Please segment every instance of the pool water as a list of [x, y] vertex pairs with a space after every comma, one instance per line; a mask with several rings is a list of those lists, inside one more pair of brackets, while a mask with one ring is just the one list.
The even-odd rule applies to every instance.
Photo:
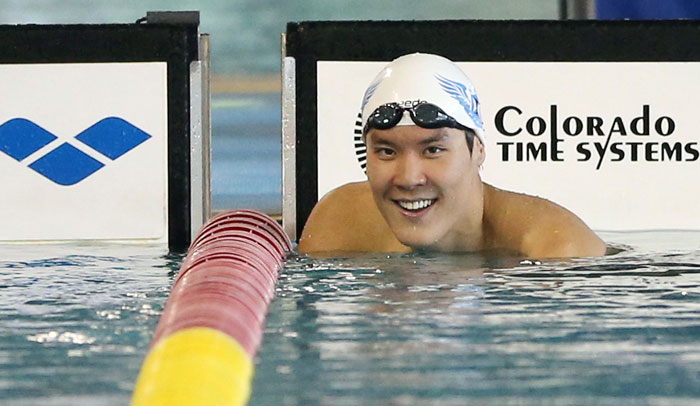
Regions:
[[168, 254], [164, 247], [153, 247], [100, 244], [82, 245], [0, 246], [0, 404], [5, 406], [24, 405], [128, 405], [135, 380], [182, 257]]
[[[650, 405], [692, 405], [700, 401], [700, 233], [602, 233], [603, 239], [621, 244], [623, 251], [603, 258], [540, 262], [511, 258], [490, 258], [479, 255], [366, 255], [316, 259], [292, 255], [286, 264], [268, 317], [263, 344], [258, 354], [251, 405], [537, 405], [541, 404]], [[136, 377], [182, 258], [157, 247], [99, 244], [33, 246], [0, 246], [0, 405], [128, 405]]]
[[425, 254], [324, 259], [290, 258], [269, 314], [250, 405], [455, 405], [476, 404], [499, 405], [589, 405], [700, 404], [700, 254], [697, 234], [652, 233], [604, 234], [605, 241], [628, 241], [625, 251], [603, 258], [542, 263], [517, 259], [491, 259], [476, 255], [440, 256]]

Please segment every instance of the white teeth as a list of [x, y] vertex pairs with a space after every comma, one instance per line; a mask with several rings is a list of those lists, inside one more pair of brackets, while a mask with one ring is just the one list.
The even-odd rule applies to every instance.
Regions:
[[398, 204], [403, 208], [407, 210], [417, 210], [425, 208], [433, 204], [435, 200], [433, 199], [429, 200], [405, 201], [397, 201]]

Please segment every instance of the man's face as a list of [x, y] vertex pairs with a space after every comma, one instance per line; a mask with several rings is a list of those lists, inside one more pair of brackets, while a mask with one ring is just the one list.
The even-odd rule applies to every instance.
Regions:
[[367, 174], [374, 199], [381, 213], [400, 242], [414, 248], [439, 248], [453, 245], [472, 225], [481, 222], [480, 214], [481, 184], [477, 169], [484, 160], [483, 148], [475, 137], [474, 152], [470, 153], [463, 131], [450, 128], [426, 129], [415, 126], [398, 126], [387, 130], [371, 130], [367, 135]]

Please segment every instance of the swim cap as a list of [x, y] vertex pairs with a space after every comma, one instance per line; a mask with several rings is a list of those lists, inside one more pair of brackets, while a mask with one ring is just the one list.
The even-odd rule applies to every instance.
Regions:
[[[362, 126], [364, 127], [369, 117], [379, 106], [389, 103], [397, 103], [401, 105], [409, 105], [421, 101], [436, 105], [460, 124], [473, 130], [481, 140], [483, 145], [484, 137], [483, 122], [481, 118], [479, 100], [475, 89], [471, 81], [461, 69], [453, 62], [441, 56], [430, 54], [414, 53], [397, 58], [386, 66], [374, 79], [365, 92], [362, 103]], [[404, 112], [402, 119], [397, 125], [413, 125], [410, 115]]]

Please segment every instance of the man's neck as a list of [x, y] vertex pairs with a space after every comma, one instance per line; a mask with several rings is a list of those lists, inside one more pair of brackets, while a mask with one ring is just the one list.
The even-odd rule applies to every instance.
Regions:
[[463, 206], [464, 213], [454, 214], [461, 216], [461, 221], [456, 225], [456, 229], [445, 236], [442, 240], [437, 243], [435, 248], [439, 251], [446, 252], [476, 252], [486, 249], [484, 224], [485, 186], [479, 177], [474, 182], [478, 182], [473, 189], [477, 195]]

